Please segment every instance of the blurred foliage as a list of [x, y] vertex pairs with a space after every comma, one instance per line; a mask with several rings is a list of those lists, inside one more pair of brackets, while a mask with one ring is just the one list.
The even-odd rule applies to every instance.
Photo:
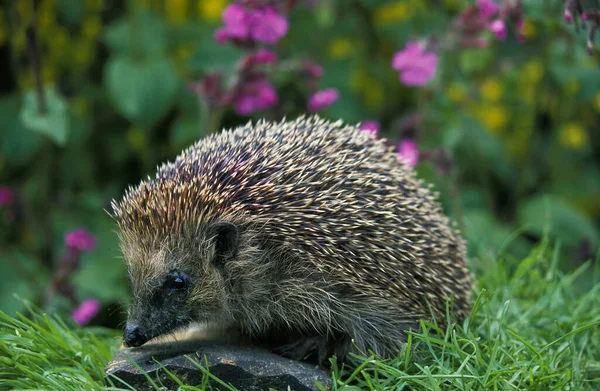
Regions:
[[[283, 65], [286, 59], [310, 59], [325, 68], [318, 85], [338, 88], [341, 98], [321, 114], [353, 123], [377, 119], [382, 125], [382, 135], [393, 141], [414, 136], [423, 152], [443, 148], [450, 158], [449, 169], [443, 172], [428, 160], [416, 166], [420, 176], [436, 185], [446, 209], [464, 229], [472, 256], [494, 256], [503, 251], [522, 258], [547, 230], [561, 242], [571, 268], [595, 256], [600, 239], [600, 55], [587, 55], [584, 36], [562, 21], [563, 0], [523, 0], [525, 43], [519, 44], [512, 33], [506, 41], [494, 41], [490, 32], [487, 48], [444, 48], [436, 79], [425, 88], [403, 87], [391, 66], [391, 57], [408, 42], [433, 33], [442, 38], [459, 11], [474, 3], [469, 0], [325, 0], [299, 3], [287, 16], [291, 28], [275, 49]], [[40, 304], [61, 250], [64, 232], [83, 226], [99, 238], [97, 250], [86, 256], [75, 281], [79, 297], [97, 297], [110, 311], [119, 310], [128, 294], [125, 268], [120, 259], [114, 225], [104, 210], [129, 185], [152, 173], [157, 163], [174, 158], [182, 148], [211, 132], [249, 121], [227, 108], [217, 116], [200, 109], [199, 97], [185, 86], [216, 70], [230, 76], [246, 51], [229, 44], [221, 46], [213, 40], [226, 0], [50, 0], [28, 1], [0, 0], [0, 185], [13, 187], [19, 199], [16, 217], [1, 222], [0, 246], [0, 309], [11, 313], [21, 305], [12, 298], [13, 291]], [[274, 73], [272, 80], [279, 94], [279, 105], [272, 110], [252, 114], [251, 118], [288, 119], [306, 111], [307, 87], [286, 72]], [[27, 28], [35, 21], [39, 52], [39, 84], [31, 63]], [[420, 122], [408, 126], [406, 119], [418, 112]], [[45, 97], [46, 113], [38, 111], [40, 93]], [[96, 322], [105, 323], [107, 314]]]

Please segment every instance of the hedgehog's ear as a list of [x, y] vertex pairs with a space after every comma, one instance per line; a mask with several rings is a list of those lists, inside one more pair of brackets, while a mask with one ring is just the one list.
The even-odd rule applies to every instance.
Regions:
[[224, 262], [234, 257], [236, 252], [237, 252], [239, 239], [239, 231], [237, 226], [230, 222], [222, 221], [211, 224], [209, 228], [209, 237], [213, 238], [213, 244], [215, 248], [215, 262]]

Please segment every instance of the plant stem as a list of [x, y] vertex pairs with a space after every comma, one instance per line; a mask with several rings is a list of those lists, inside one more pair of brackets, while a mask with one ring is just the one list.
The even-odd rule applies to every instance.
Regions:
[[34, 15], [29, 25], [26, 29], [26, 38], [28, 55], [31, 66], [34, 79], [38, 109], [41, 114], [45, 114], [47, 111], [47, 105], [44, 92], [42, 76], [41, 75], [41, 56], [39, 51], [36, 26], [36, 20], [35, 1], [31, 0], [32, 7]]
[[[54, 233], [50, 216], [50, 207], [55, 195], [55, 184], [56, 176], [55, 163], [56, 147], [51, 143], [46, 143], [42, 152], [39, 181], [40, 185], [40, 190], [37, 195], [34, 211], [35, 218], [41, 235], [41, 244], [38, 251], [40, 261], [51, 271], [54, 265], [53, 259], [54, 249]], [[34, 78], [36, 96], [39, 113], [43, 115], [48, 111], [47, 103], [44, 91], [41, 69], [42, 60], [39, 50], [38, 38], [36, 26], [36, 0], [31, 0], [31, 5], [33, 12], [33, 16], [26, 29], [27, 51]]]
[[224, 112], [224, 108], [220, 107], [216, 108], [212, 108], [207, 97], [203, 94], [199, 94], [200, 118], [200, 135], [207, 135], [219, 130], [220, 125]]
[[40, 259], [45, 263], [49, 270], [53, 270], [55, 266], [54, 257], [54, 231], [50, 215], [50, 211], [56, 195], [56, 173], [55, 164], [56, 148], [53, 143], [47, 142], [44, 149], [41, 161], [44, 168], [40, 170], [41, 175], [40, 186], [40, 191], [38, 201], [38, 207], [36, 211], [41, 233], [43, 235], [42, 244], [40, 251]]

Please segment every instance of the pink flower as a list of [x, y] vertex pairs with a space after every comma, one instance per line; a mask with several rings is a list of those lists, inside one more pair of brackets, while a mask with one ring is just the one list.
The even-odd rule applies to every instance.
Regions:
[[315, 63], [310, 61], [306, 61], [305, 63], [304, 61], [303, 67], [304, 71], [308, 73], [308, 75], [312, 77], [317, 78], [321, 77], [323, 74], [323, 68], [319, 65]]
[[99, 311], [100, 305], [99, 301], [95, 299], [87, 299], [80, 304], [72, 313], [71, 316], [79, 325], [83, 325], [89, 322], [97, 313]]
[[225, 8], [223, 14], [223, 21], [226, 27], [227, 35], [232, 38], [245, 39], [249, 36], [251, 25], [250, 17], [246, 8], [238, 4], [231, 4]]
[[14, 190], [9, 187], [4, 186], [0, 186], [0, 207], [3, 206], [7, 206], [13, 204], [16, 198], [16, 194], [15, 194]]
[[497, 20], [492, 21], [489, 26], [489, 28], [494, 34], [496, 39], [501, 40], [502, 40], [506, 39], [507, 35], [507, 31], [505, 22], [501, 19], [497, 19]]
[[80, 228], [73, 231], [67, 232], [64, 237], [65, 243], [69, 248], [76, 250], [80, 252], [88, 252], [94, 249], [96, 245], [96, 238], [83, 228]]
[[374, 136], [377, 136], [380, 128], [380, 126], [379, 122], [375, 121], [363, 121], [360, 126], [359, 129]]
[[270, 44], [276, 44], [282, 37], [286, 35], [288, 28], [288, 22], [284, 17], [280, 15], [271, 7], [268, 7], [263, 10], [258, 10], [252, 11], [252, 22], [251, 35], [254, 40]]
[[250, 63], [253, 65], [264, 63], [275, 63], [277, 60], [277, 55], [273, 52], [270, 50], [265, 48], [261, 48], [255, 53], [250, 55]]
[[567, 24], [568, 24], [572, 23], [573, 19], [571, 11], [569, 9], [565, 9], [564, 14], [564, 19]]
[[416, 144], [413, 140], [409, 139], [402, 139], [397, 148], [398, 152], [398, 160], [407, 164], [409, 167], [414, 168], [418, 162], [419, 158], [419, 152], [418, 148]]
[[220, 28], [215, 32], [214, 37], [217, 42], [222, 45], [223, 44], [229, 39], [229, 36], [227, 32], [227, 29], [223, 27], [224, 28]]
[[234, 3], [226, 7], [222, 16], [224, 26], [215, 32], [215, 38], [221, 45], [229, 39], [245, 41], [250, 39], [270, 44], [276, 44], [287, 33], [288, 27], [288, 21], [273, 8], [270, 7], [254, 9], [249, 9], [239, 4]]
[[410, 86], [422, 86], [428, 83], [434, 77], [438, 63], [438, 56], [432, 52], [426, 51], [421, 44], [415, 41], [408, 42], [405, 48], [394, 55], [392, 62], [392, 67], [400, 73], [400, 79], [403, 84]]
[[265, 79], [257, 79], [244, 84], [238, 94], [234, 99], [234, 110], [240, 115], [247, 115], [253, 112], [266, 109], [278, 103], [278, 98], [275, 89], [270, 82]]
[[480, 18], [482, 21], [486, 21], [492, 16], [499, 11], [499, 5], [495, 4], [493, 0], [477, 0], [477, 3], [476, 3], [479, 8], [479, 14]]
[[329, 89], [322, 90], [315, 93], [310, 97], [308, 102], [307, 107], [309, 111], [314, 112], [318, 111], [332, 104], [339, 99], [339, 92], [334, 88], [327, 88]]
[[229, 4], [224, 10], [222, 17], [225, 26], [216, 32], [217, 41], [221, 43], [227, 38], [245, 39], [248, 38], [250, 30], [250, 18], [247, 9], [241, 5], [237, 4]]

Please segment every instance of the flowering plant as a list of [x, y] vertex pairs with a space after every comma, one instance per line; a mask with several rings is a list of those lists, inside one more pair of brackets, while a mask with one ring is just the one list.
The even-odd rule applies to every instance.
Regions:
[[[119, 252], [113, 224], [105, 212], [113, 198], [200, 137], [260, 118], [275, 121], [312, 113], [359, 125], [361, 130], [385, 141], [398, 159], [438, 188], [443, 206], [464, 231], [472, 252], [481, 249], [493, 255], [502, 249], [522, 257], [546, 231], [562, 241], [562, 249], [575, 264], [595, 255], [600, 239], [597, 228], [600, 215], [597, 199], [600, 189], [599, 151], [600, 79], [598, 40], [600, 5], [587, 0], [347, 0], [128, 1], [126, 9], [116, 9], [104, 0], [80, 2], [61, 1], [11, 2], [0, 10], [0, 91], [0, 242], [0, 272], [5, 277], [0, 287], [0, 309], [19, 310], [10, 293], [16, 292], [42, 305], [72, 313], [76, 321], [102, 322], [102, 316], [90, 317], [97, 309], [118, 309], [127, 293], [126, 273]], [[509, 241], [515, 229], [525, 233]]]

